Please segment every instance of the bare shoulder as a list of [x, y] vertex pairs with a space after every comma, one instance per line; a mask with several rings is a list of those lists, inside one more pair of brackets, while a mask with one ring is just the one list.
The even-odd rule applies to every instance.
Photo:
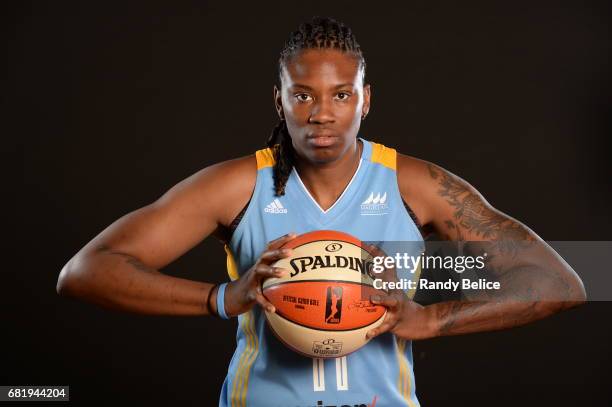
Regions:
[[[217, 188], [225, 185], [231, 195], [236, 189], [248, 189], [248, 183], [249, 179], [255, 182], [257, 167], [255, 155], [249, 155], [217, 163], [206, 167], [200, 170], [185, 180], [186, 184], [197, 189], [200, 187], [211, 188]], [[226, 191], [218, 191], [222, 194]]]
[[531, 238], [523, 231], [527, 228], [514, 219], [494, 208], [470, 183], [440, 166], [427, 161], [408, 156], [398, 154], [398, 182], [402, 196], [412, 206], [414, 211], [423, 223], [431, 226], [443, 236], [447, 236], [452, 239], [462, 240], [469, 239], [476, 240], [498, 236], [510, 236], [523, 240]]
[[467, 193], [480, 195], [478, 191], [467, 181], [459, 176], [440, 166], [431, 162], [410, 156], [398, 153], [397, 160], [398, 182], [402, 193], [413, 194], [424, 194], [433, 193], [437, 195], [458, 194]]
[[423, 225], [431, 223], [435, 216], [435, 207], [439, 200], [441, 191], [443, 188], [459, 189], [463, 192], [473, 188], [464, 180], [436, 164], [428, 161], [404, 154], [397, 153], [397, 169], [398, 183], [402, 197], [409, 204], [416, 215]]
[[257, 170], [256, 158], [254, 154], [221, 162], [205, 167], [176, 185], [172, 190], [180, 194], [185, 193], [194, 204], [205, 206], [213, 210], [217, 217], [217, 223], [227, 226], [248, 202], [254, 189], [256, 180]]
[[415, 186], [414, 184], [428, 183], [431, 177], [430, 169], [433, 164], [427, 161], [408, 155], [397, 152], [397, 166], [398, 180], [401, 186], [407, 187], [409, 191], [411, 189]]
[[415, 188], [419, 190], [425, 187], [430, 188], [434, 188], [443, 178], [451, 178], [455, 181], [465, 183], [467, 187], [467, 182], [454, 174], [438, 165], [428, 161], [397, 152], [397, 167], [399, 182], [408, 192]]
[[115, 251], [132, 255], [151, 267], [158, 268], [164, 267], [211, 234], [233, 216], [236, 216], [249, 199], [255, 184], [256, 174], [256, 158], [252, 155], [207, 166], [176, 184], [154, 202], [124, 215], [101, 232], [82, 249], [81, 253], [94, 252], [102, 248], [111, 248]]

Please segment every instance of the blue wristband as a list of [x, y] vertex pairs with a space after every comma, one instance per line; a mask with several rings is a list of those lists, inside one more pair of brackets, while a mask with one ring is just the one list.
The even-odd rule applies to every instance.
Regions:
[[228, 283], [224, 283], [220, 285], [219, 286], [217, 292], [216, 305], [217, 303], [217, 313], [221, 318], [225, 319], [229, 319], [229, 316], [226, 314], [225, 309], [224, 300], [225, 290]]

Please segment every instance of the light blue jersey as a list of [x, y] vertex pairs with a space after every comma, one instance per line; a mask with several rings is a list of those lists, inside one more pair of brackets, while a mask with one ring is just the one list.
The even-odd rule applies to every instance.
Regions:
[[[415, 389], [411, 343], [386, 333], [375, 338], [358, 351], [341, 358], [324, 360], [305, 357], [289, 349], [278, 340], [267, 325], [261, 308], [256, 306], [250, 311], [239, 316], [236, 350], [231, 360], [220, 398], [220, 406], [242, 407], [371, 406], [381, 407], [418, 406]], [[343, 193], [329, 209], [323, 211], [307, 190], [294, 169], [288, 179], [284, 196], [275, 196], [272, 170], [274, 159], [271, 149], [260, 150], [256, 153], [258, 170], [255, 188], [251, 200], [226, 249], [228, 253], [228, 272], [233, 280], [253, 266], [270, 241], [291, 232], [300, 234], [316, 230], [335, 230], [348, 233], [364, 241], [401, 241], [422, 242], [421, 234], [405, 208], [399, 190], [396, 174], [396, 150], [359, 138], [364, 145], [358, 169]]]

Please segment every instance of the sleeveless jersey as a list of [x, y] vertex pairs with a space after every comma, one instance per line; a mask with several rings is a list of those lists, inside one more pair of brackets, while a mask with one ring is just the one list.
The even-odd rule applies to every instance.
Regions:
[[[278, 340], [265, 321], [265, 316], [260, 307], [256, 307], [238, 317], [237, 346], [229, 366], [220, 397], [220, 406], [243, 407], [369, 406], [384, 407], [419, 406], [415, 391], [411, 342], [396, 337], [389, 333], [379, 335], [357, 351], [342, 358], [330, 359], [311, 359], [289, 349]], [[270, 148], [257, 151], [257, 175], [255, 189], [244, 214], [226, 247], [229, 277], [233, 280], [237, 278], [254, 264], [269, 242], [290, 232], [300, 234], [316, 230], [335, 230], [348, 233], [362, 240], [371, 242], [398, 241], [423, 242], [420, 232], [404, 206], [397, 182], [395, 150], [360, 138], [363, 148], [359, 166], [347, 187], [334, 204], [326, 210], [322, 210], [303, 184], [296, 170], [291, 170], [284, 196], [275, 196], [272, 168], [275, 161]]]

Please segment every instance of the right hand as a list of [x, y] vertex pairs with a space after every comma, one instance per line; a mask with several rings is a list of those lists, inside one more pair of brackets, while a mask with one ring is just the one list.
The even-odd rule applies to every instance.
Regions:
[[275, 308], [264, 296], [262, 290], [262, 283], [265, 279], [273, 277], [282, 277], [288, 274], [289, 270], [283, 268], [271, 266], [273, 263], [283, 258], [291, 256], [293, 250], [287, 248], [281, 249], [281, 246], [298, 236], [294, 233], [290, 233], [270, 242], [259, 258], [251, 268], [239, 278], [229, 283], [226, 288], [225, 297], [225, 311], [228, 316], [233, 317], [248, 311], [257, 303], [269, 312], [275, 312]]

